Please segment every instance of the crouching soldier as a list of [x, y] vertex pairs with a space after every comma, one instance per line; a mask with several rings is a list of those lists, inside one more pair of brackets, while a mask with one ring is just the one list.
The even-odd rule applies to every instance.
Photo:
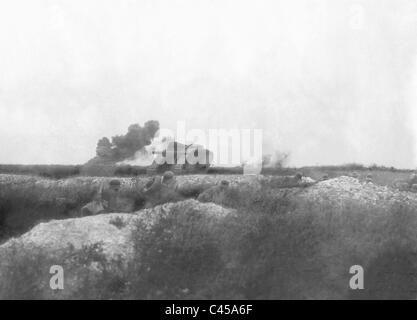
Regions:
[[221, 205], [225, 203], [226, 197], [226, 193], [229, 188], [230, 183], [226, 180], [222, 180], [218, 185], [211, 187], [203, 192], [198, 196], [197, 200], [201, 202], [212, 202]]
[[121, 185], [120, 180], [114, 179], [109, 182], [109, 187], [105, 189], [103, 184], [101, 184], [98, 191], [95, 195], [93, 200], [84, 206], [81, 210], [81, 215], [83, 216], [101, 214], [99, 213], [112, 212], [117, 211], [118, 199]]
[[143, 193], [146, 199], [145, 208], [149, 208], [159, 204], [181, 200], [182, 198], [178, 191], [178, 185], [173, 172], [167, 170], [162, 177], [157, 177], [146, 185]]
[[414, 174], [411, 174], [407, 182], [408, 182], [410, 188], [412, 188], [413, 185], [417, 184], [417, 174], [413, 173]]

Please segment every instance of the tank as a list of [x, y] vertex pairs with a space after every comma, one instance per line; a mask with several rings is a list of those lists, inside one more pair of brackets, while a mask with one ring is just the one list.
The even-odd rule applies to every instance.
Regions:
[[207, 172], [213, 160], [213, 153], [202, 146], [197, 144], [190, 144], [188, 145], [177, 142], [169, 142], [164, 150], [160, 151], [153, 151], [154, 156], [155, 158], [152, 164], [147, 170], [147, 174], [154, 174], [161, 173], [168, 170], [172, 171], [176, 174]]

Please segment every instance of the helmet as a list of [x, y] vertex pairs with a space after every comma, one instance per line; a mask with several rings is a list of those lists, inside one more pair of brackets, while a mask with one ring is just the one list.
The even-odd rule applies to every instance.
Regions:
[[174, 173], [171, 171], [166, 171], [163, 175], [164, 180], [168, 180], [173, 178], [174, 177]]
[[120, 180], [114, 179], [110, 181], [110, 186], [120, 186], [121, 184], [121, 182], [119, 181]]

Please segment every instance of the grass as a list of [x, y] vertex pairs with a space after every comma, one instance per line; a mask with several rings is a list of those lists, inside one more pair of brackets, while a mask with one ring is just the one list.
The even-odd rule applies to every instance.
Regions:
[[[61, 179], [83, 175], [84, 176], [107, 177], [131, 177], [144, 176], [147, 172], [146, 167], [125, 165], [117, 166], [113, 163], [99, 165], [30, 165], [0, 165], [0, 174], [10, 174], [31, 175], [54, 179]], [[321, 180], [324, 175], [333, 178], [344, 175], [352, 175], [354, 171], [358, 174], [360, 179], [365, 180], [368, 174], [372, 174], [374, 183], [386, 186], [393, 186], [395, 181], [400, 180], [406, 180], [414, 170], [404, 170], [388, 167], [374, 165], [368, 166], [353, 163], [344, 165], [334, 166], [317, 166], [296, 168], [286, 167], [278, 167], [274, 168], [264, 167], [261, 173], [265, 175], [271, 175], [282, 176], [295, 175], [298, 171], [316, 180]], [[243, 169], [240, 165], [235, 167], [210, 167], [207, 171], [195, 172], [192, 174], [234, 174], [238, 175], [243, 174]]]
[[[32, 227], [40, 222], [47, 221], [53, 219], [62, 219], [79, 216], [81, 207], [91, 201], [99, 188], [101, 181], [107, 181], [106, 178], [100, 179], [78, 177], [57, 181], [50, 179], [41, 179], [36, 177], [26, 176], [13, 176], [7, 181], [0, 182], [0, 241], [11, 236], [15, 236], [27, 231]], [[121, 196], [130, 199], [134, 202], [135, 209], [139, 209], [143, 204], [143, 197], [137, 192], [136, 181], [128, 179], [120, 192]]]
[[224, 227], [213, 217], [209, 217], [189, 208], [179, 206], [167, 216], [162, 218], [149, 230], [145, 225], [139, 224], [133, 236], [133, 240], [135, 244], [135, 257], [130, 274], [134, 275], [129, 298], [142, 299], [174, 299], [204, 297], [204, 290], [216, 279], [216, 274], [220, 273], [224, 264], [222, 257], [222, 246], [221, 239], [217, 236]]
[[[308, 201], [296, 203], [284, 193], [265, 185], [262, 190], [232, 189], [227, 196], [227, 206], [235, 207], [236, 213], [223, 218], [203, 214], [180, 203], [175, 210], [163, 216], [152, 226], [138, 223], [132, 235], [135, 251], [130, 263], [123, 267], [120, 261], [106, 262], [99, 245], [66, 252], [60, 261], [83, 279], [82, 284], [68, 294], [70, 298], [109, 299], [303, 299], [320, 298], [324, 299], [401, 298], [414, 298], [417, 293], [417, 277], [413, 274], [416, 267], [417, 239], [416, 231], [417, 225], [416, 210], [397, 203], [390, 208], [371, 207], [348, 201], [338, 208], [330, 205], [320, 207]], [[36, 284], [40, 277], [38, 267], [57, 262], [37, 252], [27, 254], [14, 256], [11, 265], [18, 266], [9, 277], [15, 283]], [[366, 273], [365, 277], [366, 289], [358, 293], [349, 290], [349, 267], [357, 264], [362, 265]], [[31, 285], [32, 291], [21, 293], [23, 297], [39, 297], [38, 286]], [[87, 267], [94, 262], [100, 272], [94, 272]], [[7, 292], [19, 296], [16, 288], [9, 288]], [[114, 221], [115, 225], [120, 225], [120, 221]]]
[[[37, 299], [116, 299], [120, 297], [125, 289], [126, 281], [121, 278], [122, 269], [120, 260], [108, 261], [103, 252], [102, 243], [86, 245], [77, 250], [70, 245], [55, 257], [43, 249], [32, 249], [31, 254], [27, 254], [20, 244], [15, 244], [4, 258], [0, 262], [3, 271], [0, 286], [0, 299], [24, 299], [28, 300]], [[52, 291], [49, 286], [49, 282], [52, 276], [49, 272], [52, 265], [62, 266], [64, 271], [64, 290]]]
[[[416, 258], [417, 250], [417, 223], [416, 208], [397, 203], [387, 208], [368, 206], [346, 201], [340, 208], [327, 203], [318, 207], [316, 203], [295, 201], [289, 194], [265, 183], [261, 189], [231, 188], [225, 200], [225, 206], [236, 209], [236, 213], [223, 218], [208, 216], [181, 204], [150, 227], [139, 223], [132, 235], [135, 251], [131, 261], [127, 266], [121, 261], [107, 261], [99, 243], [79, 249], [69, 248], [55, 258], [40, 250], [27, 251], [18, 247], [9, 255], [0, 259], [5, 271], [7, 281], [0, 284], [0, 298], [17, 298], [132, 299], [309, 299], [314, 298], [331, 299], [377, 299], [414, 298], [417, 294]], [[54, 199], [65, 190], [69, 199], [73, 199], [75, 208], [90, 198], [96, 187], [93, 183], [80, 180], [75, 184], [60, 186], [40, 183], [35, 179], [29, 178], [22, 183], [0, 188], [0, 225], [8, 226], [24, 222], [24, 229], [43, 219], [65, 217], [72, 209], [70, 204], [57, 204]], [[46, 295], [49, 266], [53, 264], [62, 264], [72, 278], [77, 276], [79, 285], [60, 295]], [[365, 291], [349, 291], [349, 267], [358, 264], [365, 268]], [[395, 177], [408, 176], [408, 172], [396, 172], [372, 170], [375, 179], [388, 183]], [[117, 218], [109, 222], [119, 228], [126, 226], [123, 220]], [[359, 175], [364, 176], [371, 170], [364, 168]], [[10, 228], [3, 228], [4, 232], [10, 232]], [[339, 168], [331, 172], [339, 174]]]

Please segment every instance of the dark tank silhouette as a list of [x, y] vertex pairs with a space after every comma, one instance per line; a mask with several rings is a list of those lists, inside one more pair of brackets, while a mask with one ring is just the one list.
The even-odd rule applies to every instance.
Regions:
[[207, 172], [213, 160], [213, 153], [202, 146], [197, 144], [190, 144], [188, 145], [173, 141], [168, 143], [165, 149], [161, 151], [153, 151], [155, 158], [151, 166], [147, 170], [147, 174], [154, 174], [164, 172], [169, 170], [175, 173], [175, 174], [188, 173]]

